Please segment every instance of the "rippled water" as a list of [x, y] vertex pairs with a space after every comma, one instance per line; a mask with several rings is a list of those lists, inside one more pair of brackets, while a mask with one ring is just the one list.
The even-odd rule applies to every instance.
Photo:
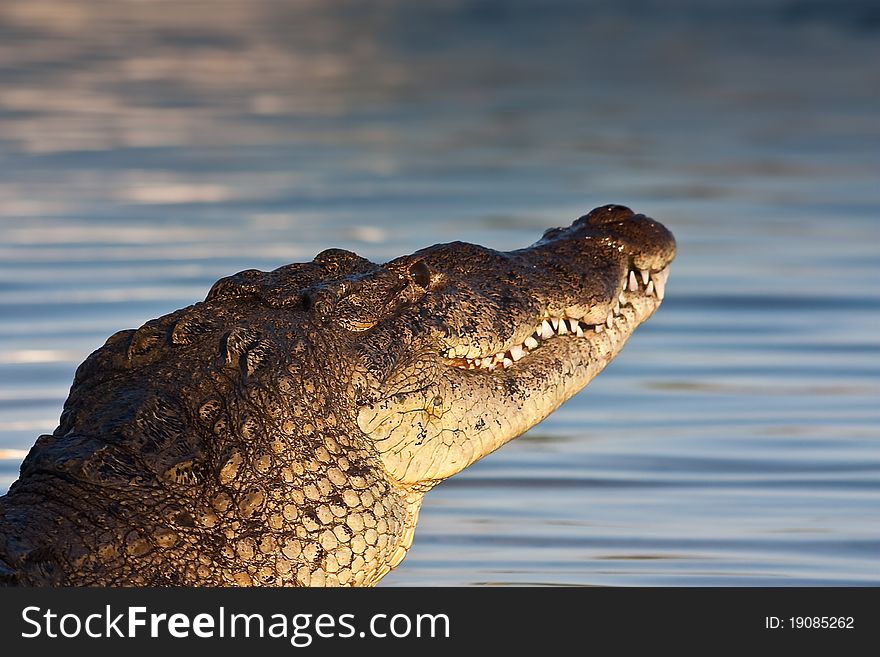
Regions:
[[673, 229], [680, 246], [664, 305], [602, 376], [540, 426], [432, 491], [426, 499], [413, 548], [404, 563], [382, 582], [389, 585], [487, 584], [735, 585], [880, 584], [880, 257], [880, 15], [872, 3], [803, 1], [586, 3], [468, 2], [287, 2], [224, 0], [179, 3], [6, 0], [0, 6], [0, 490], [6, 490], [36, 435], [53, 431], [76, 365], [107, 336], [202, 298], [215, 278], [246, 268], [270, 269], [338, 245], [379, 261], [437, 242], [458, 239], [503, 249], [523, 246], [597, 205], [617, 201], [654, 216]]

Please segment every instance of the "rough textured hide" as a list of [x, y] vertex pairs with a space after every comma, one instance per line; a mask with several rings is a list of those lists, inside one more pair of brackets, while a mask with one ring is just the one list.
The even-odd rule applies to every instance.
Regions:
[[0, 501], [0, 580], [23, 585], [372, 585], [403, 559], [412, 540], [424, 492], [530, 428], [584, 386], [614, 357], [633, 330], [659, 307], [675, 245], [671, 234], [658, 223], [621, 206], [604, 206], [575, 221], [568, 229], [551, 229], [530, 248], [505, 253], [461, 242], [433, 246], [380, 266], [344, 250], [327, 250], [308, 263], [287, 265], [269, 273], [249, 270], [216, 282], [205, 301], [112, 336], [79, 367], [56, 432], [39, 437], [23, 464], [19, 479]]

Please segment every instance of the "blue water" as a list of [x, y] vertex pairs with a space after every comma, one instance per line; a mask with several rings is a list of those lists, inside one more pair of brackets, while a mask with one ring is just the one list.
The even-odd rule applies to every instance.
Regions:
[[214, 279], [245, 268], [271, 269], [336, 245], [381, 262], [429, 244], [458, 239], [503, 249], [521, 247], [597, 205], [617, 201], [654, 216], [673, 230], [680, 246], [663, 307], [596, 381], [532, 431], [432, 491], [426, 498], [413, 549], [385, 585], [568, 584], [599, 585], [879, 585], [880, 581], [880, 71], [880, 13], [872, 2], [767, 1], [581, 2], [382, 2], [219, 2], [127, 3], [6, 0], [0, 6], [0, 490], [7, 489], [35, 436], [54, 429], [76, 365], [109, 335], [203, 298]]

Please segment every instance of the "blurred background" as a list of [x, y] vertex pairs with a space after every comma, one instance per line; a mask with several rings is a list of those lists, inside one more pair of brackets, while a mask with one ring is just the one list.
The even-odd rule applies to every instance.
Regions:
[[4, 0], [0, 5], [0, 492], [7, 490], [34, 438], [54, 429], [76, 365], [109, 335], [203, 298], [214, 279], [247, 268], [272, 269], [334, 246], [382, 261], [436, 242], [463, 240], [501, 249], [522, 247], [600, 204], [621, 203], [660, 219], [675, 233], [680, 247], [663, 306], [604, 374], [543, 424], [428, 494], [412, 551], [384, 585], [564, 584], [607, 585], [880, 585], [880, 90], [880, 5], [870, 0], [654, 0], [606, 2], [499, 0], [276, 0]]

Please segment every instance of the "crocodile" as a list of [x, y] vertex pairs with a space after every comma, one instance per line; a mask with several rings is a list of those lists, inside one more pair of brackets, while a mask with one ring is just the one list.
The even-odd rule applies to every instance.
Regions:
[[581, 389], [613, 359], [635, 328], [654, 313], [662, 301], [676, 241], [659, 222], [617, 204], [599, 207], [564, 228], [550, 229], [529, 248], [504, 252], [462, 242], [435, 245], [378, 265], [347, 250], [327, 249], [307, 263], [290, 264], [269, 272], [247, 270], [216, 281], [203, 301], [112, 336], [79, 366], [55, 432], [38, 438], [21, 465], [20, 476], [0, 502], [0, 581], [11, 586], [371, 586], [402, 561], [411, 545], [421, 503], [428, 490], [529, 429]]

